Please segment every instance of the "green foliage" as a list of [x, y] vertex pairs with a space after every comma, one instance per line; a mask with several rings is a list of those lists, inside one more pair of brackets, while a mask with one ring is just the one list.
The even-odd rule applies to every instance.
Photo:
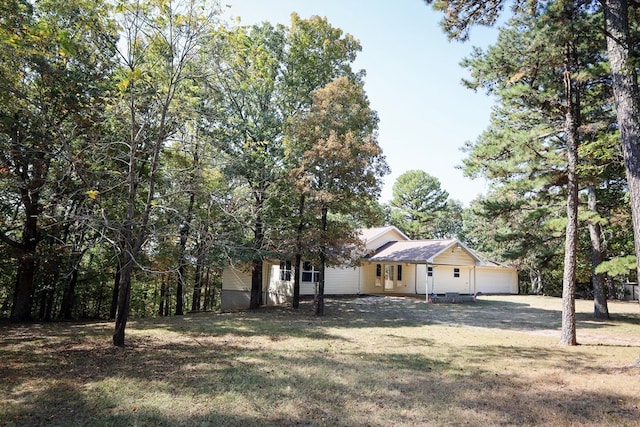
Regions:
[[[113, 315], [112, 295], [119, 271], [124, 291], [119, 309], [140, 317], [166, 313], [180, 293], [175, 286], [183, 286], [184, 302], [195, 310], [215, 308], [220, 284], [219, 270], [231, 259], [248, 260], [285, 253], [298, 222], [293, 201], [300, 193], [288, 174], [313, 147], [284, 142], [295, 121], [311, 112], [314, 94], [341, 75], [350, 81], [344, 106], [348, 121], [329, 125], [341, 136], [332, 139], [356, 170], [336, 169], [332, 187], [310, 202], [307, 225], [314, 227], [319, 201], [334, 203], [329, 218], [337, 231], [352, 230], [378, 220], [379, 177], [387, 170], [375, 138], [377, 119], [362, 89], [363, 72], [353, 71], [352, 64], [361, 48], [357, 40], [318, 16], [305, 19], [293, 14], [290, 27], [265, 24], [247, 27], [217, 26], [218, 4], [192, 0], [115, 1], [83, 0], [78, 2], [9, 0], [0, 4], [0, 162], [0, 250], [5, 261], [0, 267], [0, 315], [6, 316], [15, 295], [16, 266], [24, 253], [33, 254], [33, 286], [22, 293], [35, 303], [29, 310], [44, 319], [63, 317], [105, 317]], [[345, 237], [336, 231], [336, 242]], [[342, 178], [351, 186], [338, 185]]]
[[605, 261], [596, 268], [596, 272], [606, 274], [612, 277], [628, 277], [630, 273], [636, 269], [637, 260], [634, 254], [625, 256], [614, 257], [606, 261]]
[[[344, 221], [348, 217], [365, 222], [378, 212], [373, 208], [381, 188], [380, 178], [389, 170], [377, 140], [378, 115], [371, 108], [362, 84], [347, 77], [340, 77], [313, 93], [311, 105], [307, 111], [293, 118], [290, 122], [289, 137], [286, 141], [290, 164], [295, 166], [291, 168], [290, 176], [295, 192], [307, 197], [308, 207], [304, 213], [315, 236], [305, 246], [309, 247], [324, 248], [331, 256], [326, 259], [330, 263], [340, 263], [350, 258], [351, 253], [341, 254], [342, 249], [360, 243], [353, 221]], [[323, 224], [327, 212], [331, 213], [328, 223]]]
[[[619, 210], [624, 202], [625, 182], [614, 117], [610, 108], [612, 102], [605, 58], [604, 36], [598, 27], [602, 14], [586, 5], [572, 9], [573, 17], [568, 26], [565, 15], [569, 12], [562, 8], [560, 2], [551, 2], [533, 10], [515, 14], [501, 30], [496, 44], [485, 51], [477, 49], [462, 64], [470, 69], [472, 78], [463, 82], [468, 88], [485, 90], [498, 98], [499, 102], [494, 109], [490, 126], [476, 141], [465, 146], [464, 171], [468, 176], [488, 178], [493, 190], [472, 217], [478, 224], [469, 229], [465, 221], [465, 236], [486, 246], [490, 253], [511, 259], [537, 278], [546, 276], [545, 292], [556, 294], [562, 263], [553, 260], [562, 258], [564, 250], [562, 241], [567, 221], [564, 205], [567, 199], [568, 174], [565, 145], [567, 134], [564, 123], [566, 110], [565, 87], [562, 71], [565, 66], [565, 46], [571, 45], [577, 61], [576, 68], [569, 70], [579, 88], [580, 107], [578, 134], [580, 139], [578, 173], [580, 189], [594, 183], [598, 194], [598, 214], [580, 213], [580, 221], [593, 221], [596, 214], [605, 234], [614, 233], [618, 221], [626, 222]], [[579, 234], [577, 275], [579, 282], [590, 283], [591, 244], [585, 226]], [[489, 238], [482, 238], [478, 231], [489, 224], [477, 220], [477, 213], [493, 222], [486, 230]], [[616, 253], [617, 239], [607, 239], [605, 257]], [[471, 2], [454, 2], [457, 7], [467, 7]], [[491, 238], [503, 244], [480, 243]]]
[[443, 223], [446, 218], [445, 210], [452, 214], [451, 219], [455, 218], [456, 205], [448, 205], [448, 192], [442, 189], [438, 179], [423, 171], [413, 170], [404, 173], [398, 177], [393, 186], [392, 192], [393, 196], [390, 204], [391, 214], [391, 224], [396, 226], [413, 239], [422, 239], [440, 237], [444, 235], [452, 236], [451, 232], [455, 233], [456, 227], [452, 224], [448, 226]]

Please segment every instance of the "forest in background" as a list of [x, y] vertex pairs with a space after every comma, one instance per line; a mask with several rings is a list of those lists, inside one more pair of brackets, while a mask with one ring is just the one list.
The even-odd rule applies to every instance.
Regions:
[[[0, 6], [0, 315], [14, 321], [109, 317], [116, 320], [114, 342], [122, 340], [128, 316], [182, 315], [185, 311], [216, 310], [220, 287], [220, 270], [229, 263], [246, 263], [252, 270], [252, 308], [258, 308], [261, 262], [267, 257], [313, 260], [322, 266], [346, 262], [350, 255], [343, 250], [358, 241], [357, 229], [393, 223], [413, 238], [457, 237], [490, 259], [512, 263], [521, 271], [521, 292], [561, 296], [566, 283], [575, 283], [570, 292], [606, 303], [606, 298], [619, 297], [625, 281], [636, 281], [632, 192], [629, 189], [603, 11], [596, 1], [515, 2], [512, 16], [503, 25], [497, 42], [486, 50], [477, 50], [461, 64], [471, 72], [466, 87], [489, 92], [497, 100], [488, 130], [465, 146], [464, 173], [490, 182], [490, 192], [466, 207], [451, 199], [438, 181], [425, 171], [409, 171], [398, 178], [390, 203], [378, 202], [382, 178], [389, 171], [377, 137], [378, 117], [364, 90], [365, 71], [351, 69], [361, 44], [323, 18], [293, 16], [289, 26], [267, 24], [239, 26], [220, 19], [219, 4], [192, 0], [101, 1], [7, 0]], [[634, 6], [628, 9], [628, 49], [636, 53], [638, 20]], [[434, 2], [462, 19], [475, 1]], [[477, 22], [490, 24], [502, 2], [486, 2], [486, 23], [476, 15], [451, 31]]]

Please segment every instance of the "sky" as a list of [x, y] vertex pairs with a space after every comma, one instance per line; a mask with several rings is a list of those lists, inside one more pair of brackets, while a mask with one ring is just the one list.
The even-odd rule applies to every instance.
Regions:
[[332, 26], [340, 28], [360, 41], [362, 48], [354, 65], [354, 70], [366, 70], [365, 88], [372, 107], [379, 115], [379, 141], [391, 170], [384, 180], [381, 202], [391, 200], [393, 183], [401, 174], [410, 170], [422, 170], [438, 179], [451, 198], [461, 202], [466, 206], [479, 195], [485, 194], [487, 189], [484, 181], [467, 179], [459, 168], [465, 155], [460, 149], [466, 141], [474, 141], [488, 127], [492, 101], [485, 93], [472, 91], [462, 86], [461, 79], [468, 77], [468, 71], [459, 66], [460, 61], [471, 53], [473, 46], [486, 47], [496, 41], [497, 33], [494, 29], [473, 28], [469, 42], [464, 43], [449, 41], [439, 26], [441, 15], [435, 12], [421, 0], [221, 0], [225, 17], [231, 19], [240, 18], [240, 24], [249, 25], [265, 21], [289, 25], [291, 12], [297, 12], [302, 19], [315, 15], [326, 17]]

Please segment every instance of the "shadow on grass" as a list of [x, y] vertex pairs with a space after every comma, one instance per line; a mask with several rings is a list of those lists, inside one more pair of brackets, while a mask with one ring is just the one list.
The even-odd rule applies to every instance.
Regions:
[[[3, 385], [2, 425], [91, 426], [200, 426], [204, 425], [227, 426], [259, 425], [266, 426], [353, 426], [470, 424], [475, 425], [634, 425], [640, 414], [637, 403], [619, 394], [594, 389], [588, 394], [576, 393], [556, 379], [543, 384], [531, 384], [525, 376], [503, 375], [480, 368], [472, 368], [401, 351], [379, 354], [365, 352], [327, 353], [312, 351], [290, 351], [285, 348], [267, 352], [245, 347], [222, 348], [215, 345], [159, 344], [152, 340], [132, 338], [132, 347], [125, 349], [106, 347], [85, 348], [81, 345], [50, 349], [46, 362], [23, 370], [15, 366], [13, 374], [21, 379], [7, 390]], [[550, 356], [558, 350], [477, 346], [469, 349], [472, 358], [511, 358], [525, 364]], [[595, 368], [587, 357], [571, 357], [571, 361], [557, 368], [582, 371]], [[30, 381], [36, 382], [30, 389], [24, 384]], [[38, 381], [43, 375], [52, 381]]]
[[[437, 344], [426, 338], [408, 338], [395, 335], [392, 328], [433, 324], [464, 325], [513, 330], [547, 330], [559, 327], [559, 312], [505, 301], [480, 301], [474, 304], [435, 305], [404, 298], [327, 299], [327, 316], [314, 318], [307, 300], [299, 310], [274, 306], [253, 312], [222, 314], [191, 314], [180, 318], [146, 319], [131, 322], [126, 349], [116, 348], [110, 345], [111, 323], [74, 323], [1, 327], [0, 346], [0, 425], [123, 425], [228, 425], [355, 426], [449, 424], [494, 425], [634, 425], [640, 414], [637, 390], [635, 401], [624, 394], [594, 388], [587, 394], [568, 389], [561, 378], [533, 384], [523, 373], [541, 360], [554, 359], [555, 368], [576, 375], [592, 375], [599, 368], [590, 355], [557, 348], [465, 345], [464, 363], [418, 351]], [[379, 339], [391, 344], [375, 351], [359, 349], [359, 343], [330, 332], [331, 328], [390, 328]], [[493, 362], [519, 364], [523, 374], [501, 375], [486, 368]], [[291, 348], [290, 338], [310, 339], [315, 345], [326, 342], [324, 349]], [[274, 344], [267, 349], [255, 342], [258, 338]], [[153, 337], [154, 330], [171, 332], [170, 336]], [[406, 352], [407, 346], [418, 352]]]

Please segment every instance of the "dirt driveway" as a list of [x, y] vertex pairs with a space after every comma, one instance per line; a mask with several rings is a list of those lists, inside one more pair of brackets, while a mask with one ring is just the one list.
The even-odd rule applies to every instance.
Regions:
[[[380, 325], [390, 321], [396, 324], [438, 324], [454, 326], [526, 331], [536, 335], [556, 335], [560, 338], [562, 302], [560, 298], [540, 296], [521, 295], [497, 296], [486, 295], [478, 297], [476, 302], [433, 304], [425, 302], [422, 298], [386, 296], [365, 296], [357, 298], [340, 297], [327, 299], [326, 306], [327, 322], [342, 322], [347, 321]], [[640, 322], [640, 305], [636, 302], [612, 300], [608, 302], [610, 321], [597, 321], [593, 319], [593, 302], [588, 300], [576, 300], [576, 316], [579, 342], [586, 344], [610, 344], [640, 346], [640, 337], [636, 332]], [[310, 307], [311, 301], [305, 302]]]

